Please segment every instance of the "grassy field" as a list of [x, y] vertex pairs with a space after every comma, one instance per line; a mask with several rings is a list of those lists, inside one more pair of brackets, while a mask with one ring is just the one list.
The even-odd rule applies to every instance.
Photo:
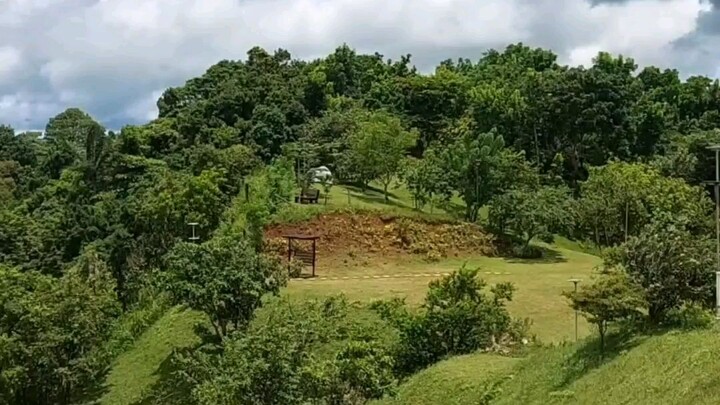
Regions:
[[[335, 262], [331, 265], [323, 265], [321, 258], [318, 269], [318, 279], [292, 280], [286, 293], [298, 297], [314, 297], [342, 293], [352, 300], [369, 301], [397, 296], [406, 298], [408, 303], [415, 304], [421, 303], [425, 295], [429, 281], [440, 274], [455, 271], [463, 265], [482, 268], [479, 275], [489, 283], [509, 281], [514, 283], [517, 288], [513, 301], [508, 305], [513, 316], [524, 318], [529, 317], [534, 321], [532, 331], [544, 342], [554, 342], [574, 339], [574, 314], [560, 293], [573, 287], [568, 279], [575, 277], [588, 280], [594, 267], [602, 263], [598, 257], [570, 250], [559, 248], [550, 252], [547, 259], [536, 261], [516, 260], [501, 258], [478, 257], [449, 258], [436, 263], [427, 263], [414, 256], [388, 257], [376, 257], [346, 264]], [[579, 334], [584, 337], [590, 329], [581, 317], [579, 324]]]
[[513, 358], [487, 354], [472, 354], [448, 359], [437, 364], [414, 375], [407, 381], [399, 387], [395, 397], [372, 402], [373, 405], [475, 405], [479, 403], [479, 399], [488, 391], [490, 386], [500, 377], [508, 374], [520, 360]]

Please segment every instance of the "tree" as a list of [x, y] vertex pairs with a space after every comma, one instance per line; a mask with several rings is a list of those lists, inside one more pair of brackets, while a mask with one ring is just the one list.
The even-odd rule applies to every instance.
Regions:
[[367, 121], [362, 122], [349, 138], [349, 148], [351, 167], [359, 173], [363, 183], [376, 179], [382, 183], [384, 191], [385, 200], [388, 201], [388, 187], [398, 174], [403, 160], [409, 148], [415, 144], [417, 137], [417, 131], [407, 131], [400, 120], [387, 113], [379, 112], [369, 117]]
[[714, 250], [712, 241], [704, 237], [695, 236], [680, 227], [655, 222], [644, 228], [640, 235], [631, 238], [624, 244], [609, 252], [606, 262], [609, 266], [621, 265], [632, 281], [642, 287], [648, 306], [648, 316], [651, 322], [660, 324], [669, 310], [677, 308], [685, 302], [694, 302], [707, 307], [712, 307], [714, 294], [713, 271]]
[[164, 282], [177, 303], [185, 304], [194, 309], [205, 312], [209, 317], [216, 334], [220, 341], [224, 340], [232, 331], [245, 329], [253, 317], [255, 310], [261, 306], [264, 294], [276, 294], [286, 280], [283, 269], [278, 262], [257, 254], [243, 237], [223, 235], [212, 239], [202, 244], [182, 243], [177, 244], [168, 255], [166, 261], [168, 270]]
[[466, 207], [465, 219], [472, 222], [477, 221], [480, 208], [490, 202], [493, 197], [513, 187], [537, 185], [539, 179], [536, 172], [531, 168], [522, 155], [505, 149], [503, 138], [494, 131], [486, 133], [476, 133], [472, 123], [463, 120], [458, 128], [458, 135], [455, 142], [446, 147], [438, 148], [434, 153], [438, 154], [441, 171], [448, 177], [452, 190], [458, 193], [464, 200]]
[[531, 240], [536, 237], [548, 242], [552, 242], [554, 232], [566, 229], [571, 223], [570, 196], [569, 190], [565, 186], [557, 187], [544, 186], [537, 189], [528, 188], [514, 189], [495, 197], [491, 200], [489, 212], [489, 224], [501, 232], [509, 231], [515, 236], [521, 239], [523, 249], [527, 249]]
[[54, 403], [65, 404], [72, 403], [81, 391], [95, 383], [95, 373], [101, 373], [92, 362], [92, 354], [107, 340], [109, 332], [120, 312], [120, 308], [115, 296], [113, 283], [108, 273], [101, 268], [91, 274], [85, 274], [78, 268], [74, 268], [59, 279], [33, 272], [23, 272], [2, 267], [0, 271], [0, 362], [0, 403], [43, 404]]
[[566, 292], [562, 294], [569, 299], [572, 308], [582, 313], [590, 323], [595, 324], [599, 332], [601, 353], [605, 347], [605, 338], [609, 323], [641, 315], [646, 303], [643, 297], [642, 290], [636, 285], [622, 272], [614, 272], [603, 275], [592, 284], [584, 285], [576, 292]]
[[707, 227], [707, 218], [712, 209], [710, 200], [702, 189], [688, 185], [681, 179], [665, 177], [649, 165], [637, 163], [627, 163], [614, 161], [604, 166], [590, 168], [590, 177], [581, 186], [581, 197], [578, 203], [578, 226], [586, 236], [592, 235], [598, 244], [615, 245], [637, 235], [645, 225], [653, 221], [659, 221], [684, 227], [694, 232], [700, 232]]

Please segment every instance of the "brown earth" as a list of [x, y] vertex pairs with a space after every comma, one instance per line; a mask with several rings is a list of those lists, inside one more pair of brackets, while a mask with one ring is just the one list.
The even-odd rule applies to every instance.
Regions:
[[465, 253], [486, 255], [491, 256], [497, 253], [493, 237], [478, 226], [466, 223], [430, 221], [414, 218], [387, 216], [370, 213], [347, 214], [343, 213], [330, 213], [321, 215], [308, 221], [298, 223], [274, 225], [269, 227], [265, 232], [266, 250], [283, 255], [287, 255], [287, 244], [286, 235], [310, 235], [317, 236], [317, 254], [327, 257], [340, 257], [349, 255], [364, 254], [377, 255], [420, 254], [430, 261], [450, 255]]

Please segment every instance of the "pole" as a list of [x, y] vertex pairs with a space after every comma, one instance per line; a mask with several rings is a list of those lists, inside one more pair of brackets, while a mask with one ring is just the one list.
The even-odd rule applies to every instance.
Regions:
[[[577, 343], [578, 339], [578, 311], [576, 308], [574, 312], [575, 318], [575, 340]], [[575, 295], [577, 295], [578, 287], [578, 283], [582, 280], [575, 278], [573, 278], [567, 281], [574, 283], [574, 289]]]
[[[578, 339], [578, 311], [576, 308], [575, 313], [575, 340], [577, 343]], [[576, 279], [574, 282], [573, 280], [574, 286], [574, 292], [577, 293], [577, 290], [578, 282]]]

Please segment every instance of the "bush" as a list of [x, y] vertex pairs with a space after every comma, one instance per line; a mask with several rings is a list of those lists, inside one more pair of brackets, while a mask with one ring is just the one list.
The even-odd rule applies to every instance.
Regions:
[[715, 315], [710, 311], [695, 303], [688, 302], [677, 308], [674, 308], [668, 311], [665, 318], [665, 322], [668, 326], [677, 327], [685, 330], [708, 329], [712, 327], [715, 323]]
[[419, 312], [411, 312], [405, 306], [403, 301], [396, 300], [376, 303], [372, 306], [383, 318], [389, 320], [398, 330], [401, 339], [395, 349], [396, 365], [399, 374], [408, 374], [434, 363], [447, 356], [470, 353], [479, 350], [506, 350], [522, 339], [526, 329], [525, 324], [514, 322], [505, 307], [505, 301], [511, 300], [514, 287], [510, 284], [499, 284], [493, 287], [490, 296], [483, 291], [487, 285], [483, 280], [477, 278], [478, 269], [471, 270], [464, 267], [458, 271], [441, 279], [432, 281], [424, 303]]
[[543, 251], [540, 247], [533, 245], [525, 245], [519, 246], [515, 245], [512, 250], [514, 258], [515, 257], [523, 259], [538, 259], [543, 257]]
[[695, 302], [707, 308], [712, 307], [714, 300], [714, 276], [713, 271], [714, 243], [706, 237], [695, 236], [683, 228], [654, 223], [643, 229], [639, 236], [629, 238], [627, 242], [616, 248], [607, 250], [605, 260], [608, 266], [620, 265], [629, 276], [632, 282], [641, 286], [648, 304], [648, 318], [653, 325], [660, 325], [669, 310], [680, 307], [684, 302]]
[[305, 266], [303, 262], [294, 258], [289, 261], [288, 265], [288, 269], [289, 277], [294, 278], [298, 278], [300, 277]]
[[178, 370], [162, 389], [154, 393], [157, 402], [172, 404], [188, 402], [202, 404], [250, 403], [255, 404], [362, 403], [392, 392], [397, 383], [393, 373], [394, 363], [389, 350], [394, 338], [391, 329], [371, 311], [351, 305], [343, 297], [332, 297], [327, 299], [299, 302], [282, 299], [271, 302], [258, 320], [244, 333], [233, 334], [226, 339], [221, 350], [212, 346], [190, 353], [176, 353], [171, 360]]

